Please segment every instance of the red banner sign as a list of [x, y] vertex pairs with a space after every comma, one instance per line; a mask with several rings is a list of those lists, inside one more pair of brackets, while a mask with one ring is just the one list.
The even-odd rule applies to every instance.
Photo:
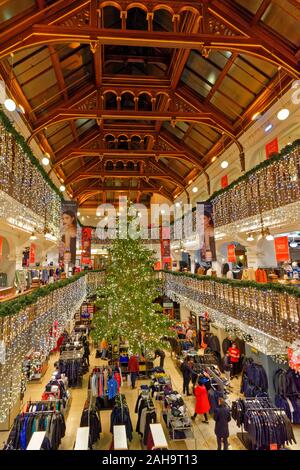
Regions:
[[168, 227], [161, 227], [161, 255], [162, 269], [170, 269], [171, 271], [172, 265], [171, 255], [170, 238], [170, 228]]
[[91, 247], [92, 229], [89, 227], [83, 227], [82, 230], [82, 246], [81, 261], [83, 265], [91, 265], [92, 262], [91, 257]]
[[29, 263], [30, 265], [35, 264], [36, 252], [36, 245], [32, 243], [30, 245], [29, 259]]
[[274, 239], [276, 256], [277, 261], [288, 261], [290, 257], [289, 254], [289, 250], [288, 237], [286, 236], [281, 236], [283, 237], [278, 237]]
[[224, 188], [228, 186], [228, 175], [224, 175], [221, 179], [221, 188]]
[[235, 247], [235, 245], [233, 244], [231, 244], [227, 246], [227, 254], [228, 262], [236, 262]]
[[270, 142], [266, 144], [265, 148], [266, 152], [266, 159], [269, 159], [272, 154], [277, 153], [278, 153], [279, 150], [278, 139], [277, 137], [271, 141]]

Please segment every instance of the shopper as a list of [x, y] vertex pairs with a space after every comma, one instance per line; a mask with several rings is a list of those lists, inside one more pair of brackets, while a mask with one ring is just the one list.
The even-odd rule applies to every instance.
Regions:
[[198, 414], [202, 414], [204, 415], [204, 419], [203, 423], [208, 424], [208, 418], [207, 413], [209, 412], [210, 408], [210, 404], [209, 402], [207, 390], [205, 386], [200, 382], [195, 388], [194, 390], [194, 394], [196, 398], [195, 412], [192, 418], [194, 421]]
[[132, 355], [129, 360], [128, 365], [128, 372], [130, 373], [131, 381], [131, 386], [133, 390], [135, 387], [136, 380], [139, 372], [139, 361], [137, 355]]
[[103, 338], [100, 345], [101, 353], [101, 358], [104, 359], [106, 358], [108, 348], [108, 344], [105, 338]]
[[228, 351], [227, 352], [224, 356], [223, 361], [223, 367], [225, 375], [229, 383], [230, 383], [232, 369], [232, 365], [230, 355]]
[[238, 365], [240, 357], [240, 351], [237, 347], [235, 343], [232, 343], [232, 345], [228, 350], [229, 355], [230, 357], [230, 361], [232, 365], [232, 377], [236, 377], [237, 379], [238, 371]]
[[162, 350], [158, 348], [159, 349], [156, 349], [154, 353], [155, 355], [154, 360], [158, 357], [160, 357], [160, 368], [164, 369], [165, 352]]
[[186, 393], [188, 397], [190, 395], [189, 390], [189, 384], [192, 376], [191, 367], [189, 362], [188, 357], [186, 357], [181, 367], [181, 369], [183, 376], [183, 393]]
[[90, 350], [89, 343], [88, 339], [84, 336], [83, 339], [83, 345], [84, 351], [83, 358], [85, 358], [88, 366], [90, 365], [89, 358], [90, 354]]
[[217, 440], [218, 450], [222, 450], [222, 440], [223, 442], [223, 450], [228, 450], [229, 425], [228, 423], [231, 419], [230, 410], [226, 405], [224, 399], [219, 398], [219, 405], [216, 409], [214, 414], [215, 426], [215, 432]]

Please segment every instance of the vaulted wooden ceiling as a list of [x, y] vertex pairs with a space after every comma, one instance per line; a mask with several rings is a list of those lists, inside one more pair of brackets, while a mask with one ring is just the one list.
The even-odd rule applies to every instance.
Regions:
[[148, 204], [154, 192], [173, 200], [199, 173], [205, 173], [209, 192], [209, 178], [206, 171], [212, 160], [233, 142], [238, 146], [242, 169], [244, 164], [243, 149], [237, 138], [251, 125], [253, 115], [269, 108], [300, 74], [300, 9], [298, 0], [255, 0], [153, 1], [148, 2], [85, 0], [76, 1], [64, 0], [5, 0], [0, 3], [0, 72], [15, 99], [25, 110], [24, 116], [31, 131], [29, 142], [35, 138], [51, 158], [51, 173], [55, 172], [82, 207], [94, 207], [100, 202], [114, 202], [119, 194], [128, 194], [132, 200]]

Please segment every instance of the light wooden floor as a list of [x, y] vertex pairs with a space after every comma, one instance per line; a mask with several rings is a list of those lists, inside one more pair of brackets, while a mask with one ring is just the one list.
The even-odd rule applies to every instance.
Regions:
[[[89, 374], [85, 374], [83, 381], [83, 387], [80, 389], [71, 389], [72, 399], [70, 409], [66, 419], [66, 434], [61, 444], [60, 449], [65, 450], [72, 450], [75, 442], [77, 430], [80, 424], [81, 415], [85, 401], [87, 397], [87, 384]], [[209, 425], [201, 423], [202, 417], [198, 415], [193, 426], [195, 440], [190, 440], [173, 442], [169, 440], [169, 448], [175, 450], [195, 450], [216, 450], [216, 440], [214, 432], [214, 420], [209, 416]], [[58, 355], [53, 355], [50, 359], [48, 369], [41, 384], [28, 384], [24, 399], [24, 403], [28, 400], [39, 400], [44, 390], [46, 384], [50, 379], [54, 369], [53, 364], [57, 359]], [[111, 411], [101, 411], [102, 432], [100, 441], [93, 448], [103, 450], [108, 450], [112, 440], [112, 436], [109, 431], [110, 425], [110, 415]], [[126, 396], [127, 402], [130, 410], [134, 430], [138, 416], [134, 413], [134, 409], [138, 394], [138, 387], [143, 383], [149, 383], [149, 381], [137, 380], [137, 389], [133, 390], [127, 387], [126, 381], [121, 390]], [[173, 388], [182, 394], [182, 377], [171, 358], [168, 352], [165, 361], [165, 369], [172, 379]], [[229, 441], [231, 450], [245, 450], [243, 446], [236, 435], [239, 430], [232, 419], [230, 424], [230, 436]], [[128, 447], [133, 450], [138, 450], [142, 449], [139, 435], [134, 432], [134, 437]], [[106, 362], [95, 358], [95, 350], [93, 350], [90, 359], [90, 371], [96, 365], [106, 364]], [[194, 404], [195, 400], [193, 396], [183, 397], [191, 415], [194, 411]], [[239, 383], [237, 379], [232, 380], [233, 392], [230, 397], [233, 400], [239, 396]], [[293, 449], [300, 449], [300, 426], [294, 426], [294, 430], [297, 442], [298, 443], [290, 447]], [[5, 442], [9, 433], [7, 432], [0, 432], [0, 444]], [[158, 419], [161, 423], [161, 402], [156, 402]], [[159, 358], [155, 364], [159, 365]]]

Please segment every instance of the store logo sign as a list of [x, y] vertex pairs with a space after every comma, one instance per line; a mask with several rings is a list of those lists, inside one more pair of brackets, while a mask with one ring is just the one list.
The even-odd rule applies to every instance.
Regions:
[[292, 85], [292, 89], [296, 90], [292, 93], [292, 95], [291, 100], [293, 104], [299, 105], [300, 103], [300, 80], [295, 80]]

